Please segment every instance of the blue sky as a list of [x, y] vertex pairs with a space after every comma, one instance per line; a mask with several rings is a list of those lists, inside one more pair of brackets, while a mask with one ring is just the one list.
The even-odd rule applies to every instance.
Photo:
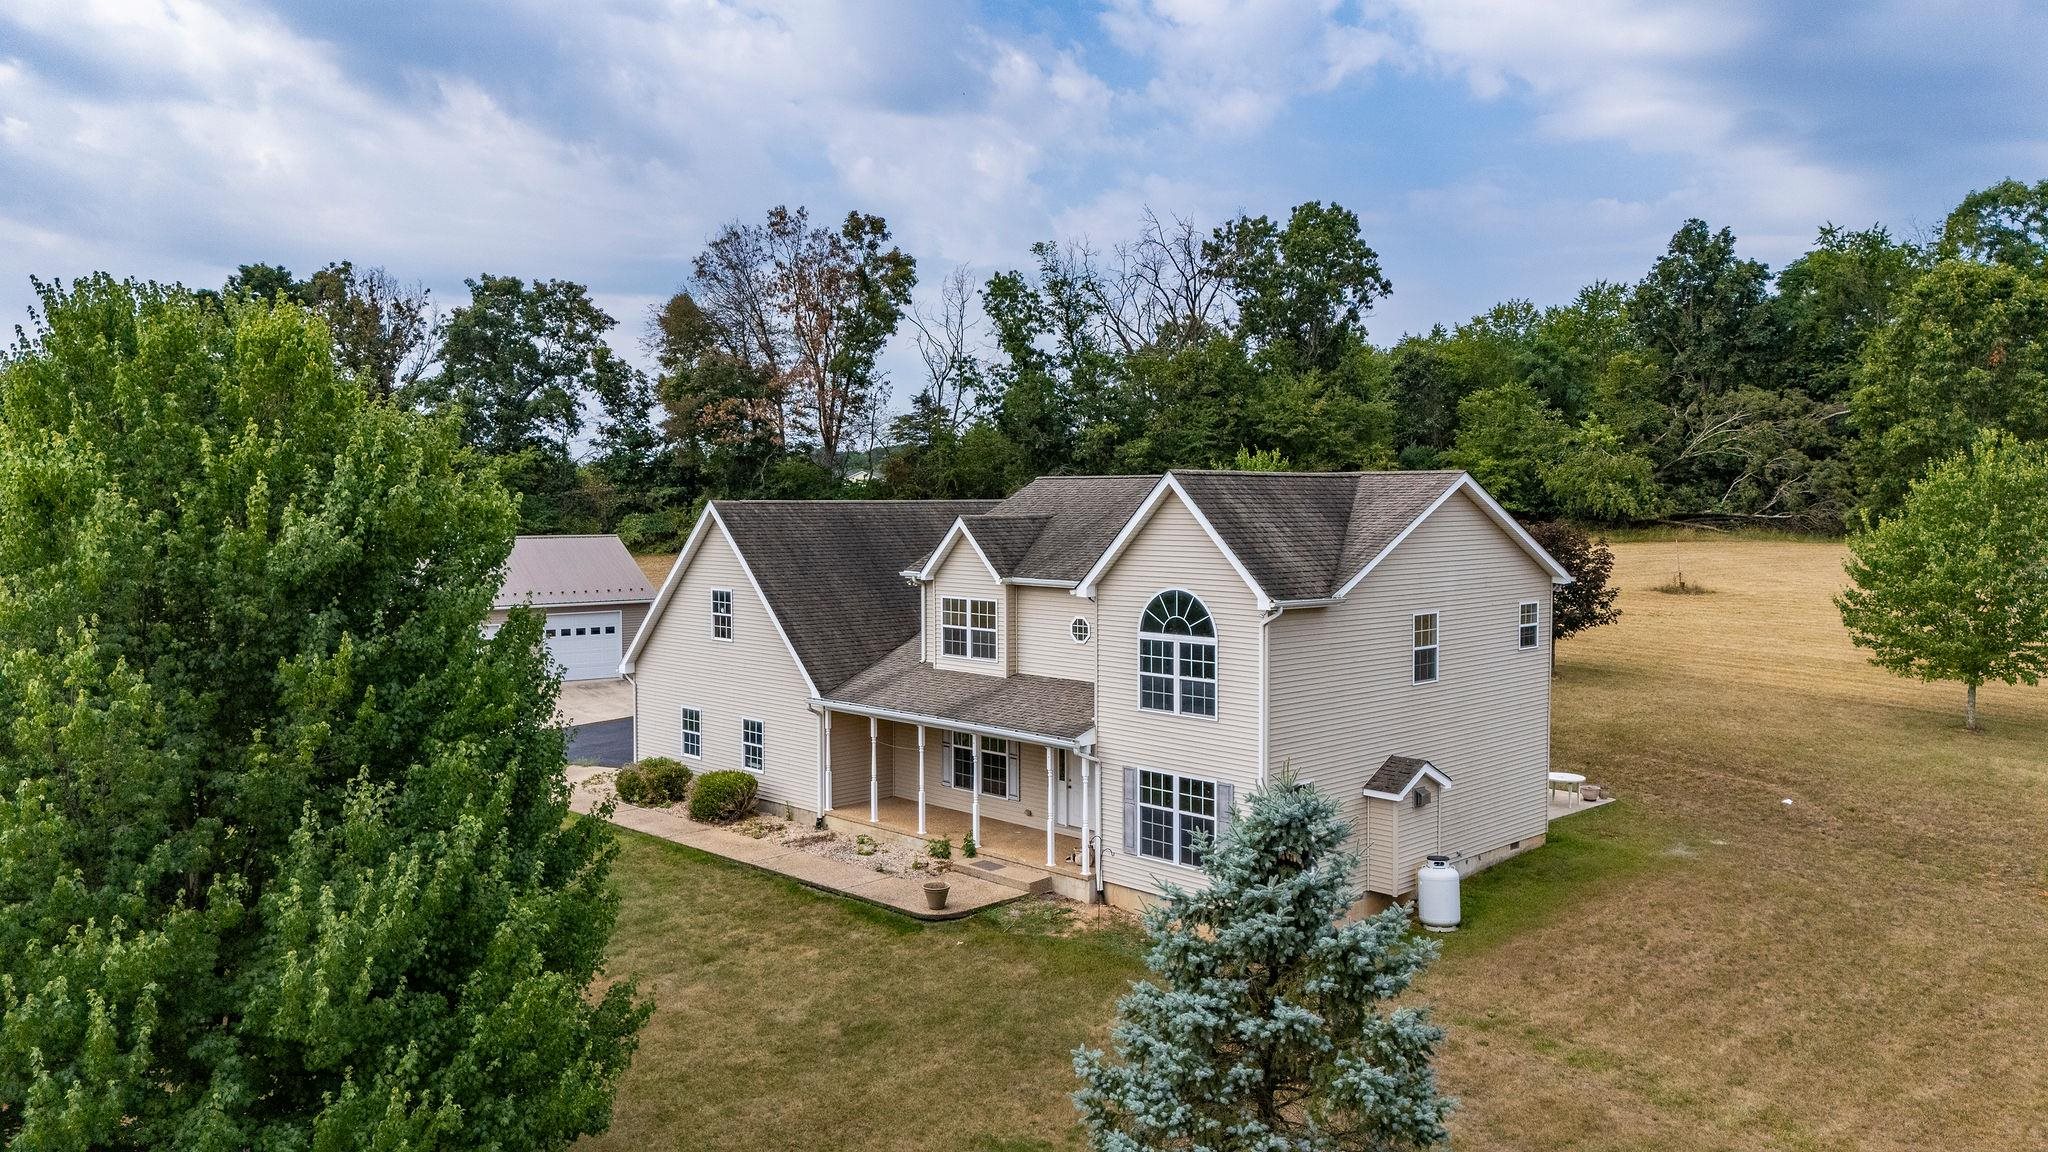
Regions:
[[[1505, 297], [1559, 303], [1592, 278], [1635, 280], [1687, 216], [1734, 227], [1747, 254], [1779, 267], [1826, 221], [1924, 232], [1965, 192], [2007, 176], [2048, 177], [2048, 4], [2012, 2], [1893, 4], [1633, 3], [1628, 0], [1394, 0], [1232, 4], [1171, 0], [1056, 5], [596, 0], [578, 4], [12, 0], [0, 12], [0, 317], [24, 318], [31, 274], [67, 278], [92, 269], [213, 286], [241, 261], [282, 261], [302, 273], [344, 257], [426, 283], [445, 307], [476, 272], [581, 279], [623, 322], [619, 343], [636, 345], [646, 307], [679, 286], [690, 258], [718, 224], [787, 201], [831, 220], [853, 207], [887, 216], [931, 288], [961, 262], [983, 274], [1020, 265], [1034, 239], [1081, 236], [1104, 248], [1135, 231], [1143, 208], [1212, 223], [1240, 212], [1279, 214], [1304, 199], [1336, 200], [1359, 213], [1396, 289], [1369, 321], [1376, 340], [1462, 319]], [[890, 357], [899, 398], [917, 385], [901, 350]]]

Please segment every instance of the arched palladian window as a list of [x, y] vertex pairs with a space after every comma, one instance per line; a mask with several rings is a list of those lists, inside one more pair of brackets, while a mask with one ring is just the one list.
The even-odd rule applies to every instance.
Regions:
[[1217, 707], [1217, 651], [1213, 621], [1202, 601], [1186, 591], [1170, 590], [1155, 596], [1141, 617], [1139, 643], [1140, 667], [1140, 708], [1214, 717]]

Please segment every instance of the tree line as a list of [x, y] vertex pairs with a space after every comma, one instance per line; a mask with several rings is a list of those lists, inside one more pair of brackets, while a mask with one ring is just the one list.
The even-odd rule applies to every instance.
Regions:
[[[1926, 239], [1824, 224], [1810, 249], [1777, 271], [1741, 255], [1732, 230], [1689, 219], [1636, 282], [1593, 281], [1566, 304], [1508, 300], [1460, 324], [1375, 344], [1366, 320], [1393, 288], [1355, 213], [1333, 203], [1306, 202], [1278, 219], [1245, 215], [1212, 227], [1146, 212], [1132, 237], [1104, 248], [1078, 238], [1037, 243], [1026, 266], [983, 277], [955, 268], [927, 306], [912, 306], [919, 268], [881, 217], [853, 211], [832, 227], [798, 207], [723, 226], [694, 259], [682, 287], [644, 319], [649, 374], [619, 358], [605, 339], [618, 324], [575, 282], [483, 275], [467, 282], [469, 299], [444, 317], [381, 271], [334, 264], [301, 282], [277, 266], [245, 265], [219, 295], [292, 299], [328, 321], [338, 366], [379, 397], [460, 416], [465, 441], [497, 462], [529, 531], [618, 531], [636, 548], [672, 545], [706, 497], [999, 497], [1044, 473], [1138, 473], [1174, 468], [1466, 468], [1518, 515], [1604, 524], [1679, 521], [1751, 522], [1824, 532], [1897, 507], [1910, 481], [1992, 428], [2029, 440], [2048, 436], [2048, 183], [2006, 181], [1967, 196]], [[908, 338], [919, 367], [898, 411], [880, 354], [896, 337]]]

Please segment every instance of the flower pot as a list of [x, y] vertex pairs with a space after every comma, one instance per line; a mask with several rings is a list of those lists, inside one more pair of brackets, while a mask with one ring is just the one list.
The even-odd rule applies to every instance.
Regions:
[[949, 891], [949, 885], [942, 881], [926, 881], [923, 888], [929, 910], [940, 910], [945, 907]]

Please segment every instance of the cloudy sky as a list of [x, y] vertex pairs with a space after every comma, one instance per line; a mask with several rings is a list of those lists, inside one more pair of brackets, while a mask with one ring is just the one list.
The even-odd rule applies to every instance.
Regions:
[[1396, 290], [1371, 320], [1376, 340], [1461, 319], [1507, 296], [1557, 303], [1593, 277], [1635, 279], [1686, 216], [1734, 226], [1748, 254], [1781, 265], [1826, 221], [1924, 231], [1963, 193], [2006, 176], [2048, 177], [2048, 4], [1996, 0], [1950, 3], [1636, 3], [1629, 0], [1123, 0], [1070, 4], [664, 0], [499, 1], [9, 0], [0, 9], [0, 318], [24, 318], [31, 275], [68, 278], [91, 269], [212, 286], [241, 261], [282, 261], [303, 274], [334, 258], [381, 265], [457, 301], [463, 277], [485, 271], [586, 281], [636, 342], [646, 304], [672, 292], [704, 238], [721, 223], [787, 201], [831, 220], [852, 207], [885, 215], [932, 285], [957, 262], [985, 272], [1019, 265], [1033, 239], [1080, 235], [1105, 245], [1131, 233], [1144, 206], [1210, 223], [1239, 212], [1279, 214], [1304, 199], [1333, 199], [1360, 213]]

